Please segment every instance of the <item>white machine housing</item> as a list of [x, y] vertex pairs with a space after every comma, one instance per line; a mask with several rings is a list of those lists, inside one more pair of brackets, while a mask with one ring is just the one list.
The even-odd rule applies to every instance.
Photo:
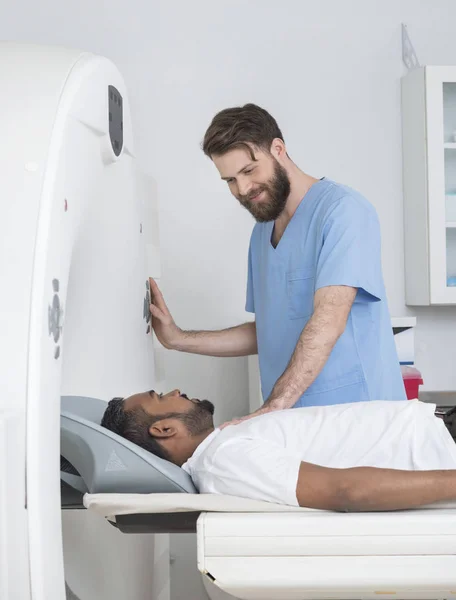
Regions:
[[[1, 179], [0, 212], [0, 358], [2, 366], [0, 373], [0, 599], [62, 600], [65, 596], [60, 499], [60, 395], [83, 395], [107, 399], [162, 385], [155, 376], [152, 338], [147, 332], [144, 308], [148, 275], [159, 276], [154, 185], [138, 171], [134, 156], [130, 110], [124, 82], [117, 68], [107, 59], [79, 50], [2, 42], [0, 46], [0, 76], [2, 83], [0, 118], [3, 142], [0, 149]], [[112, 548], [122, 548], [124, 537], [113, 531], [120, 538], [116, 544], [100, 546], [97, 538], [85, 540], [85, 550], [73, 553], [82, 564], [93, 548], [97, 548], [98, 571], [102, 569], [103, 554], [110, 563], [104, 586], [110, 598], [124, 598], [127, 594], [138, 595], [139, 584], [152, 591], [154, 536], [135, 542], [142, 552], [135, 551], [133, 535], [121, 561]], [[116, 560], [125, 568], [124, 577], [116, 582], [112, 567]], [[136, 571], [128, 572], [128, 555], [136, 558]], [[85, 592], [83, 600], [103, 597], [94, 590]], [[110, 525], [102, 524], [109, 535]]]

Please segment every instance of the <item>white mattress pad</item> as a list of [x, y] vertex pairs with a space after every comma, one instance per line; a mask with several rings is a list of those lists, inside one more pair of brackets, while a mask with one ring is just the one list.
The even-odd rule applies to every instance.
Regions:
[[[96, 512], [102, 516], [112, 518], [118, 515], [154, 513], [193, 512], [225, 512], [234, 513], [238, 512], [249, 513], [280, 512], [323, 512], [310, 509], [290, 506], [225, 495], [177, 493], [165, 494], [114, 494], [103, 493], [99, 494], [84, 494], [84, 506], [88, 509]], [[456, 502], [450, 503], [438, 503], [421, 508], [430, 509], [456, 509]]]

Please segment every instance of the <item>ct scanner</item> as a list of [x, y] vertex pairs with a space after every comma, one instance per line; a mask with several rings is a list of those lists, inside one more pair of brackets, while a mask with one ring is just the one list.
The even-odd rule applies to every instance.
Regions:
[[62, 600], [65, 596], [61, 509], [81, 508], [101, 522], [103, 518], [124, 534], [197, 531], [198, 567], [206, 580], [221, 589], [245, 600], [362, 599], [387, 598], [456, 600], [456, 505], [440, 505], [396, 513], [340, 514], [281, 506], [232, 497], [199, 495], [185, 472], [98, 426], [106, 399], [163, 384], [151, 335], [147, 335], [149, 315], [147, 277], [159, 275], [154, 187], [138, 168], [133, 146], [131, 116], [124, 81], [115, 66], [106, 59], [85, 52], [5, 42], [0, 47], [2, 145], [1, 149], [0, 252], [0, 355], [3, 367], [0, 372], [0, 600]]

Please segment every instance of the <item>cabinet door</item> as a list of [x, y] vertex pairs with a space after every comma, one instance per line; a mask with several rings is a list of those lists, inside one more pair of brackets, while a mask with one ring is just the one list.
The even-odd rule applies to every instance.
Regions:
[[456, 304], [456, 67], [449, 67], [426, 67], [426, 100], [428, 199], [430, 278], [430, 304]]

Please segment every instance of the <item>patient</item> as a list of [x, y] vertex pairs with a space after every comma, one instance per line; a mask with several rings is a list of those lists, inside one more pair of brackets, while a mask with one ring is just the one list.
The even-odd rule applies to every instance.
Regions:
[[213, 426], [214, 406], [210, 401], [191, 399], [176, 390], [164, 395], [152, 391], [110, 401], [102, 420], [102, 425], [160, 457], [168, 460], [188, 471], [200, 493], [225, 494], [296, 506], [339, 511], [375, 511], [407, 509], [440, 501], [456, 501], [456, 446], [443, 420], [434, 415], [435, 406], [417, 401], [384, 401], [310, 407], [271, 412], [220, 430]]

